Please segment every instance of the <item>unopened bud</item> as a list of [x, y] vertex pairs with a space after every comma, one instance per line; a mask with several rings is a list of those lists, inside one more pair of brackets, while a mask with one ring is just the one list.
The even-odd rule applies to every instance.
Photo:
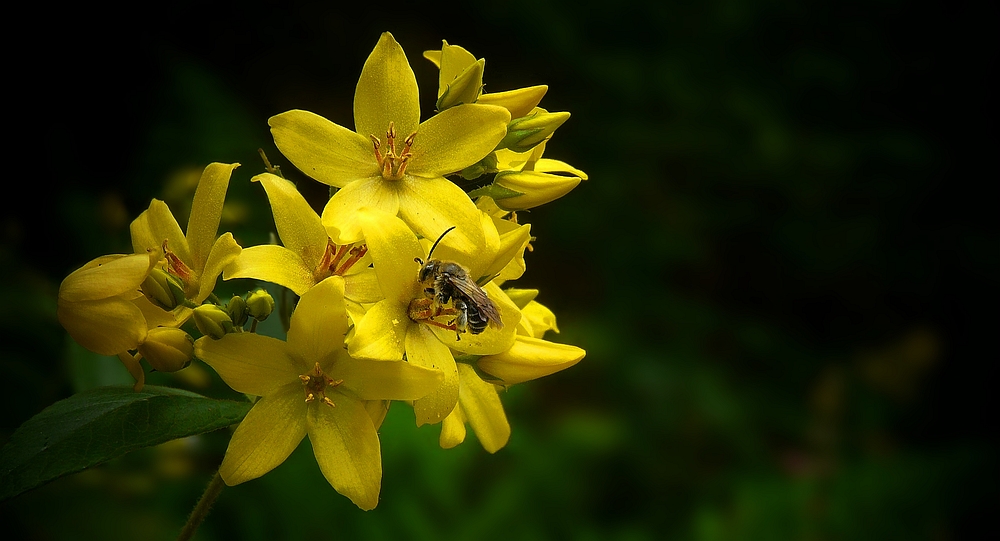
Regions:
[[505, 107], [510, 112], [513, 119], [524, 117], [530, 114], [538, 104], [546, 92], [548, 87], [544, 85], [540, 85], [507, 91], [486, 93], [482, 94], [476, 102], [480, 104], [495, 105]]
[[193, 318], [196, 325], [201, 333], [214, 339], [220, 339], [229, 333], [235, 332], [234, 323], [229, 313], [218, 306], [213, 304], [204, 304], [197, 307], [193, 310]]
[[524, 117], [514, 119], [508, 124], [507, 133], [498, 145], [497, 149], [507, 148], [515, 152], [527, 152], [551, 136], [554, 131], [559, 127], [570, 117], [570, 113], [566, 112], [550, 113], [538, 108], [535, 113]]
[[483, 85], [483, 75], [485, 60], [481, 59], [467, 67], [453, 80], [446, 84], [443, 92], [437, 101], [436, 108], [439, 112], [457, 105], [475, 103], [482, 91]]
[[561, 197], [569, 192], [581, 182], [581, 178], [574, 176], [565, 176], [533, 171], [504, 171], [496, 175], [493, 185], [521, 194], [510, 197], [498, 198], [495, 203], [504, 210], [521, 210], [533, 208], [552, 201]]
[[170, 327], [157, 327], [149, 330], [145, 341], [138, 346], [138, 351], [149, 363], [155, 370], [163, 372], [174, 372], [184, 368], [190, 364], [194, 350], [194, 342], [191, 336], [181, 329]]
[[264, 321], [270, 315], [274, 308], [275, 304], [273, 297], [264, 289], [259, 289], [249, 294], [246, 303], [249, 315], [259, 321]]
[[186, 299], [183, 288], [183, 284], [175, 277], [158, 268], [153, 268], [143, 282], [141, 288], [144, 295], [152, 302], [168, 311], [185, 302]]
[[245, 324], [248, 318], [248, 310], [246, 302], [242, 297], [234, 295], [228, 304], [226, 310], [231, 319], [233, 325], [241, 327]]

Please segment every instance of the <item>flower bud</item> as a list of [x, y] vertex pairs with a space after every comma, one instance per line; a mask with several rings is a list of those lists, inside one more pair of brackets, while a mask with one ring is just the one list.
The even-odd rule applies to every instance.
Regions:
[[234, 295], [228, 304], [226, 310], [230, 318], [233, 325], [241, 327], [245, 324], [248, 318], [248, 310], [246, 302], [242, 297]]
[[234, 332], [234, 323], [229, 313], [225, 310], [214, 304], [204, 304], [197, 307], [193, 310], [193, 318], [196, 325], [201, 333], [214, 339], [220, 339], [228, 333]]
[[497, 149], [507, 148], [515, 152], [526, 152], [545, 140], [571, 116], [569, 112], [550, 113], [541, 109], [537, 109], [534, 113], [524, 117], [514, 119], [508, 124], [507, 133], [498, 145]]
[[521, 210], [533, 208], [552, 201], [561, 197], [569, 192], [581, 182], [580, 177], [557, 175], [532, 171], [504, 171], [496, 175], [493, 185], [521, 194], [510, 197], [496, 198], [497, 205], [504, 210]]
[[259, 321], [263, 321], [270, 315], [274, 308], [275, 304], [273, 297], [265, 290], [259, 289], [249, 294], [246, 303], [249, 315]]
[[507, 109], [511, 113], [511, 117], [515, 119], [529, 115], [536, 107], [546, 92], [548, 87], [545, 85], [541, 85], [500, 92], [483, 93], [476, 103], [501, 106]]
[[183, 303], [186, 299], [184, 292], [184, 287], [177, 278], [158, 268], [153, 268], [143, 282], [141, 288], [144, 295], [152, 302], [168, 311]]
[[447, 84], [443, 92], [436, 102], [436, 109], [440, 111], [461, 104], [475, 103], [481, 93], [483, 86], [483, 75], [485, 60], [481, 59], [466, 68], [452, 81]]
[[190, 363], [194, 350], [194, 342], [191, 336], [181, 329], [170, 327], [157, 327], [149, 330], [145, 341], [138, 346], [138, 351], [149, 363], [155, 370], [163, 372], [174, 372], [184, 368]]

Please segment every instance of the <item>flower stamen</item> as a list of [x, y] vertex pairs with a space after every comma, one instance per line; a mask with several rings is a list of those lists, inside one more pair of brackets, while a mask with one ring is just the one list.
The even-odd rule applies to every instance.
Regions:
[[165, 239], [162, 244], [162, 250], [167, 263], [167, 271], [181, 279], [186, 283], [190, 280], [193, 272], [181, 259], [168, 248], [168, 241]]
[[389, 127], [386, 133], [386, 145], [388, 148], [384, 155], [381, 149], [381, 141], [373, 134], [369, 135], [373, 143], [375, 157], [380, 166], [382, 177], [387, 180], [398, 180], [402, 179], [408, 163], [412, 156], [410, 149], [415, 139], [416, 132], [411, 133], [404, 141], [404, 145], [399, 154], [396, 153], [395, 140], [397, 136], [394, 126], [394, 122], [390, 122]]
[[299, 379], [303, 382], [305, 395], [305, 403], [313, 402], [318, 397], [322, 397], [321, 402], [331, 407], [336, 407], [333, 401], [325, 394], [328, 387], [336, 387], [343, 383], [343, 380], [335, 380], [324, 374], [318, 361], [311, 372], [306, 374], [299, 375]]

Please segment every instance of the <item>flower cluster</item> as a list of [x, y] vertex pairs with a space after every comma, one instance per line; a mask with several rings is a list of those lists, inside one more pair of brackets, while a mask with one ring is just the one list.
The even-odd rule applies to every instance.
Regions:
[[[464, 441], [467, 425], [491, 454], [505, 445], [511, 433], [498, 391], [573, 366], [585, 356], [581, 348], [544, 340], [546, 331], [558, 331], [554, 314], [535, 300], [538, 291], [504, 286], [525, 272], [524, 254], [531, 240], [530, 225], [518, 223], [516, 212], [552, 201], [574, 189], [587, 175], [565, 163], [542, 157], [547, 141], [570, 114], [549, 112], [537, 106], [548, 87], [538, 86], [497, 93], [483, 93], [484, 60], [445, 42], [441, 49], [423, 54], [441, 70], [435, 113], [421, 123], [416, 79], [401, 46], [385, 32], [364, 65], [354, 98], [354, 131], [308, 111], [291, 110], [268, 120], [277, 148], [299, 171], [331, 187], [331, 196], [320, 216], [276, 167], [252, 178], [265, 189], [281, 244], [241, 247], [230, 233], [216, 233], [230, 177], [237, 164], [213, 164], [206, 168], [196, 191], [186, 234], [163, 202], [156, 200], [131, 225], [134, 254], [99, 257], [66, 278], [59, 291], [58, 318], [73, 338], [93, 352], [118, 356], [142, 387], [144, 376], [141, 358], [158, 371], [177, 371], [196, 358], [208, 364], [236, 391], [259, 398], [234, 433], [219, 473], [230, 486], [256, 478], [279, 466], [307, 435], [328, 483], [364, 510], [376, 507], [382, 478], [378, 430], [392, 400], [412, 404], [417, 425], [441, 424], [440, 445], [447, 449]], [[256, 324], [270, 315], [275, 302], [261, 289], [222, 304], [212, 293], [219, 276], [269, 282], [289, 289], [300, 297], [288, 323], [286, 341], [255, 334]]]

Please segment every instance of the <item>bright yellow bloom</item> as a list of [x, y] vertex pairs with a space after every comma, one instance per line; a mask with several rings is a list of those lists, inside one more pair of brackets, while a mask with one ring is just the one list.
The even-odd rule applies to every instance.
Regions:
[[347, 298], [354, 303], [373, 303], [381, 299], [376, 276], [368, 266], [371, 257], [365, 257], [367, 249], [363, 244], [338, 246], [330, 237], [320, 218], [290, 181], [269, 173], [264, 173], [251, 179], [264, 187], [270, 202], [278, 235], [284, 245], [262, 245], [245, 248], [224, 275], [225, 280], [237, 278], [252, 278], [279, 284], [301, 295], [326, 278], [335, 275], [344, 276]]
[[[495, 284], [487, 282], [483, 289], [499, 310], [504, 326], [500, 329], [489, 327], [480, 334], [464, 333], [459, 335], [433, 320], [414, 321], [410, 317], [410, 302], [427, 298], [417, 278], [420, 266], [414, 259], [426, 260], [428, 256], [413, 232], [399, 219], [374, 209], [364, 209], [358, 213], [359, 223], [369, 247], [384, 299], [370, 308], [363, 318], [357, 321], [354, 335], [349, 344], [351, 355], [390, 360], [406, 359], [412, 364], [443, 370], [445, 381], [437, 391], [413, 403], [418, 425], [440, 422], [454, 407], [459, 397], [458, 370], [450, 349], [469, 354], [482, 355], [502, 352], [511, 346], [520, 317], [517, 308]], [[490, 219], [481, 214], [480, 229], [487, 240], [486, 245], [471, 255], [461, 252], [448, 243], [450, 232], [436, 248], [433, 258], [454, 261], [465, 267], [472, 279], [487, 278], [507, 266], [515, 251], [505, 246], [523, 245], [515, 241], [503, 243]]]
[[[466, 436], [466, 422], [470, 425], [484, 448], [492, 454], [507, 443], [510, 433], [510, 428], [497, 391], [514, 384], [546, 376], [574, 365], [584, 357], [585, 351], [578, 347], [550, 342], [540, 339], [547, 329], [557, 330], [554, 314], [547, 308], [533, 300], [538, 290], [507, 290], [511, 297], [521, 307], [523, 316], [518, 326], [518, 333], [512, 346], [502, 353], [483, 356], [473, 361], [477, 367], [464, 363], [458, 363], [460, 388], [458, 404], [443, 422], [439, 442], [442, 448], [451, 448], [463, 442]], [[486, 381], [478, 372], [486, 373]], [[476, 357], [465, 357], [470, 361]]]
[[[223, 202], [231, 173], [238, 164], [211, 164], [204, 170], [195, 195], [188, 227], [188, 237], [184, 236], [166, 205], [154, 199], [149, 208], [131, 224], [134, 254], [101, 256], [69, 275], [61, 284], [58, 299], [57, 317], [65, 329], [80, 345], [98, 354], [117, 355], [137, 382], [136, 389], [142, 388], [144, 377], [141, 365], [128, 351], [137, 350], [158, 370], [168, 371], [184, 367], [186, 348], [182, 330], [156, 331], [156, 336], [148, 345], [144, 345], [151, 331], [159, 327], [180, 327], [191, 313], [190, 308], [178, 305], [169, 311], [150, 301], [150, 297], [161, 301], [168, 292], [146, 279], [158, 264], [181, 281], [186, 298], [199, 302], [208, 296], [224, 266], [236, 258], [240, 249], [230, 234], [215, 239]], [[143, 287], [157, 288], [157, 292], [144, 292]]]
[[454, 240], [470, 250], [482, 243], [478, 211], [463, 190], [443, 177], [477, 162], [492, 151], [505, 134], [510, 112], [502, 107], [472, 104], [451, 107], [421, 123], [417, 83], [402, 48], [389, 33], [384, 33], [365, 64], [356, 89], [354, 104], [355, 132], [310, 112], [295, 109], [269, 119], [276, 146], [298, 168], [320, 182], [339, 188], [323, 211], [323, 223], [339, 233], [338, 243], [351, 243], [361, 239], [361, 231], [353, 221], [354, 212], [363, 207], [375, 208], [393, 216], [398, 216], [423, 237], [433, 239], [450, 227], [457, 226]]
[[[212, 163], [204, 170], [195, 193], [185, 236], [167, 205], [162, 201], [154, 199], [149, 206], [130, 226], [134, 253], [151, 253], [156, 254], [164, 271], [178, 278], [183, 283], [185, 296], [195, 304], [201, 303], [213, 292], [217, 278], [226, 266], [235, 261], [241, 250], [230, 232], [217, 238], [217, 233], [226, 192], [232, 172], [239, 164]], [[185, 320], [190, 314], [190, 310], [186, 310], [180, 319]]]
[[228, 334], [219, 341], [205, 336], [196, 342], [195, 354], [215, 369], [227, 384], [237, 391], [261, 397], [235, 431], [220, 469], [221, 476], [228, 485], [235, 485], [262, 476], [282, 463], [307, 434], [323, 475], [334, 488], [366, 511], [377, 506], [381, 480], [381, 464], [378, 434], [369, 409], [384, 411], [383, 400], [416, 400], [438, 387], [442, 381], [442, 373], [403, 362], [375, 361], [353, 358], [344, 350], [343, 338], [348, 328], [343, 278], [334, 276], [321, 282], [303, 294], [292, 316], [287, 341], [249, 333]]

